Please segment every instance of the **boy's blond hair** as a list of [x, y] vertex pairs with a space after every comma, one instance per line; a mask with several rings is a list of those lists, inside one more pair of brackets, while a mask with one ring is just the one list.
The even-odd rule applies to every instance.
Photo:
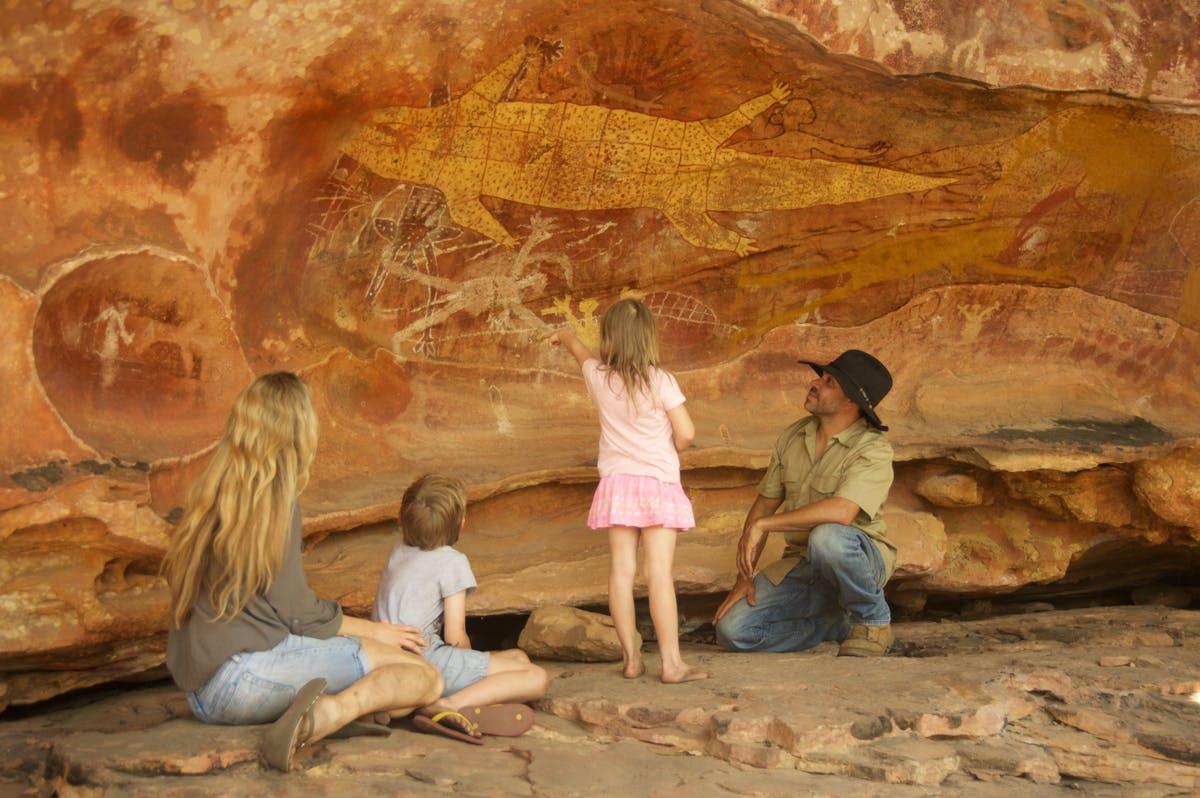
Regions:
[[404, 493], [399, 519], [403, 539], [405, 544], [427, 551], [456, 543], [465, 517], [466, 497], [462, 482], [454, 478], [431, 474], [427, 474], [414, 481]]

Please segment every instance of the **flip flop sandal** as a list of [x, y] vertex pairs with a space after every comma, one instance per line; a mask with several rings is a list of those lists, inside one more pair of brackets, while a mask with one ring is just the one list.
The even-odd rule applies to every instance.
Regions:
[[475, 745], [482, 745], [483, 741], [480, 737], [475, 737], [456, 728], [440, 723], [442, 719], [449, 717], [456, 717], [461, 719], [465, 727], [474, 728], [470, 720], [460, 713], [454, 712], [441, 712], [431, 718], [423, 715], [415, 715], [412, 719], [413, 726], [421, 732], [439, 734], [463, 741]]
[[[290, 706], [264, 733], [263, 752], [269, 765], [285, 772], [290, 770], [294, 754], [312, 734], [314, 722], [311, 711], [317, 700], [323, 693], [327, 683], [324, 678], [318, 678], [310, 681], [300, 688]], [[300, 729], [307, 719], [307, 728], [301, 740]]]
[[329, 735], [325, 739], [343, 739], [361, 736], [390, 736], [391, 728], [372, 721], [354, 720]]
[[534, 712], [531, 707], [523, 704], [496, 704], [492, 705], [466, 706], [460, 711], [485, 735], [513, 737], [522, 735], [534, 725]]

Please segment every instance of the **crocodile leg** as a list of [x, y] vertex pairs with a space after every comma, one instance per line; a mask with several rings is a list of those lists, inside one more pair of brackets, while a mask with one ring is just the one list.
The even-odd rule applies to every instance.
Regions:
[[739, 256], [744, 257], [757, 251], [753, 240], [716, 223], [699, 204], [688, 203], [675, 205], [663, 209], [663, 213], [685, 240], [698, 247], [735, 252]]
[[510, 234], [481, 202], [478, 196], [447, 192], [445, 196], [448, 211], [453, 220], [461, 227], [475, 231], [508, 248], [515, 248], [519, 242], [517, 238]]

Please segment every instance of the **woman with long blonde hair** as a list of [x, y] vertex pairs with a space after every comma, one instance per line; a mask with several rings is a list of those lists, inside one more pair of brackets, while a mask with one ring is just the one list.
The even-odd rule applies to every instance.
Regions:
[[193, 485], [162, 566], [171, 596], [167, 665], [176, 683], [185, 691], [194, 714], [205, 722], [223, 724], [272, 724], [265, 737], [264, 754], [271, 765], [287, 771], [297, 748], [335, 733], [387, 733], [386, 728], [351, 723], [380, 711], [399, 716], [435, 702], [442, 692], [441, 674], [418, 654], [424, 642], [414, 627], [367, 621], [344, 615], [336, 600], [316, 598], [303, 571], [299, 494], [305, 487], [318, 440], [318, 423], [307, 386], [293, 373], [273, 372], [257, 377], [236, 400], [223, 436], [206, 468]]

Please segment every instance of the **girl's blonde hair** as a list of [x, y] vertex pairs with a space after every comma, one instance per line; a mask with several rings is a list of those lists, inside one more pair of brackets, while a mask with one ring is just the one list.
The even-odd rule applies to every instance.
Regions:
[[257, 594], [268, 589], [282, 561], [296, 498], [305, 486], [318, 441], [318, 422], [307, 385], [290, 372], [273, 372], [259, 376], [246, 387], [235, 402], [222, 437], [208, 465], [190, 489], [183, 515], [175, 530], [162, 566], [171, 593], [170, 623], [177, 629], [188, 619], [204, 588], [217, 618], [232, 618]]
[[456, 478], [427, 474], [412, 483], [404, 493], [399, 518], [402, 535], [405, 544], [427, 551], [455, 544], [458, 540], [466, 510], [466, 493], [462, 482]]
[[610, 373], [619, 375], [624, 382], [627, 398], [633, 399], [644, 389], [650, 392], [651, 384], [649, 374], [651, 367], [658, 367], [660, 361], [658, 337], [654, 319], [649, 309], [640, 301], [627, 297], [616, 302], [607, 309], [601, 320], [600, 356]]

